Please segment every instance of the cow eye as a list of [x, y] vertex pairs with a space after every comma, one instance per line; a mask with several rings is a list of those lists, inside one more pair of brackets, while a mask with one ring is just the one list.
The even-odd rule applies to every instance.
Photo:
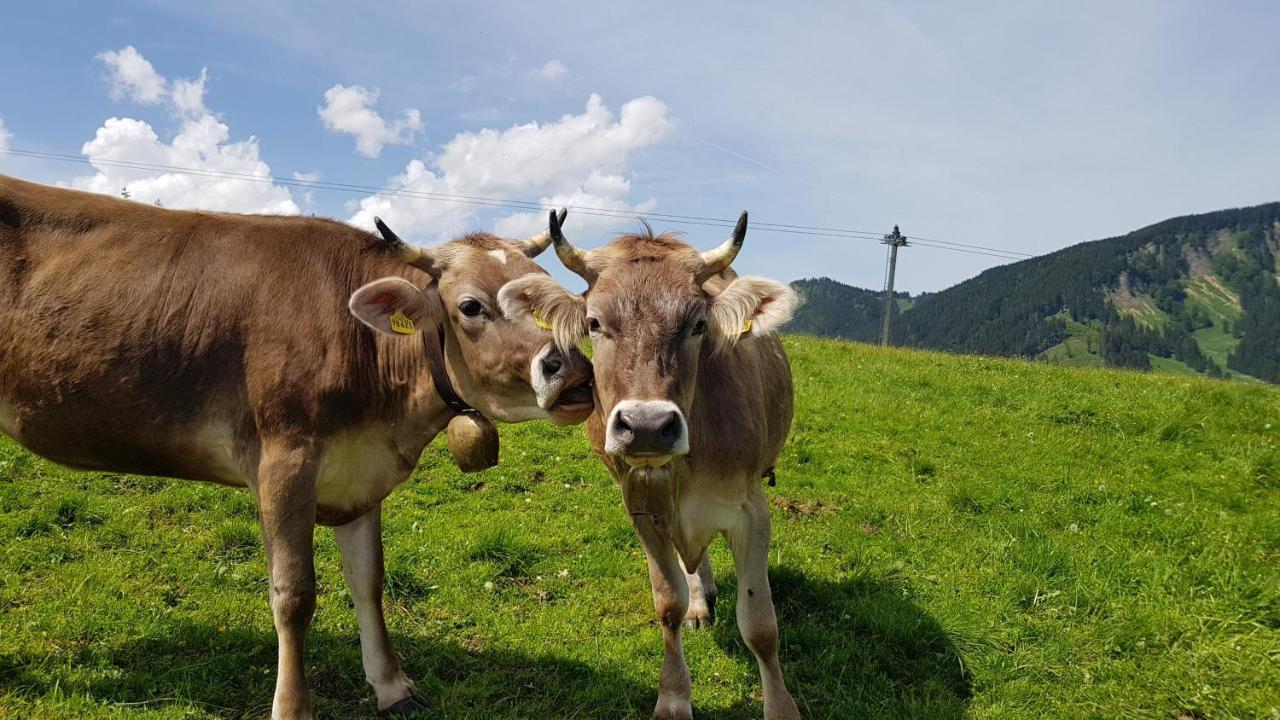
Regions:
[[694, 326], [690, 335], [697, 336], [703, 335], [706, 331], [707, 327], [707, 323], [705, 319], [700, 319]]
[[475, 317], [481, 314], [483, 307], [477, 300], [469, 298], [459, 302], [459, 309], [466, 317]]
[[588, 323], [589, 331], [592, 333], [597, 333], [601, 331], [601, 324], [597, 318], [589, 318]]

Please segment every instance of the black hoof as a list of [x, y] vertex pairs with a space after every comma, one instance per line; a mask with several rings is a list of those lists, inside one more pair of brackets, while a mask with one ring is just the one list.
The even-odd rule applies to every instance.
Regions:
[[390, 717], [411, 717], [416, 715], [429, 709], [427, 701], [424, 697], [415, 692], [390, 706], [380, 713]]

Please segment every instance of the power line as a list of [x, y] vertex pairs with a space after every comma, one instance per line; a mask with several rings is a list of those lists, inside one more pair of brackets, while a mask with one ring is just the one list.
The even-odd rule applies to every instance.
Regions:
[[1027, 258], [1035, 257], [1035, 255], [1018, 251], [1007, 250], [986, 246], [952, 242], [951, 241], [937, 240], [915, 236], [907, 236], [909, 240], [919, 243], [920, 242], [936, 243], [945, 245], [992, 251], [1004, 255], [1017, 256]]
[[[266, 184], [277, 184], [294, 187], [375, 194], [494, 207], [534, 210], [548, 209], [538, 202], [411, 190], [389, 186], [376, 186], [318, 180], [313, 181], [219, 170], [213, 170], [134, 161], [106, 159], [91, 160], [83, 156], [30, 150], [8, 149], [5, 154], [34, 158], [131, 169], [161, 171], [205, 177], [235, 179]], [[643, 213], [568, 204], [567, 208], [582, 214], [623, 218], [664, 218], [688, 224], [732, 228], [737, 221], [718, 218], [650, 212]], [[879, 236], [869, 231], [846, 230], [762, 222], [753, 222], [753, 227], [778, 232], [836, 237], [850, 237], [863, 234], [869, 239]], [[812, 230], [817, 232], [797, 232], [801, 230]]]
[[973, 250], [960, 247], [954, 247], [943, 245], [938, 245], [922, 242], [913, 237], [907, 236], [913, 246], [924, 247], [928, 247], [934, 249], [938, 249], [992, 257], [1015, 261], [1019, 261], [1035, 257], [1034, 255], [1017, 255], [1007, 254], [1003, 251], [997, 252], [988, 252], [980, 250]]
[[[365, 194], [372, 194], [489, 207], [526, 210], [543, 210], [548, 208], [539, 202], [449, 193], [420, 191], [388, 186], [377, 186], [321, 180], [315, 181], [221, 170], [214, 170], [117, 159], [91, 159], [78, 155], [11, 148], [0, 150], [0, 154], [38, 159], [139, 170], [155, 171], [301, 188]], [[720, 218], [652, 212], [643, 213], [605, 208], [569, 205], [569, 209], [584, 215], [627, 219], [658, 218], [689, 225], [732, 228], [736, 221]], [[751, 224], [758, 230], [786, 234], [879, 241], [883, 235], [872, 231], [756, 221]], [[948, 241], [910, 237], [922, 246], [1010, 260], [1035, 257], [1029, 253]]]

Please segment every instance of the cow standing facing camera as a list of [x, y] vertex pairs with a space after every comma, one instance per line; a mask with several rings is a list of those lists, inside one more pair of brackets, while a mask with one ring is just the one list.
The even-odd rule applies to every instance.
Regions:
[[665, 652], [655, 716], [664, 719], [691, 719], [690, 679], [681, 644], [681, 626], [710, 620], [716, 591], [706, 551], [714, 537], [723, 533], [732, 552], [738, 581], [737, 620], [743, 638], [757, 660], [764, 688], [764, 717], [771, 720], [799, 718], [798, 709], [784, 683], [778, 657], [778, 630], [767, 571], [771, 521], [760, 478], [775, 465], [793, 416], [793, 388], [789, 365], [776, 329], [789, 319], [798, 299], [789, 286], [766, 278], [739, 277], [729, 268], [745, 238], [748, 217], [744, 212], [728, 242], [702, 254], [669, 234], [626, 234], [594, 252], [578, 250], [562, 235], [559, 217], [550, 216], [550, 233], [561, 261], [590, 284], [583, 296], [573, 296], [547, 276], [533, 275], [507, 283], [498, 296], [507, 316], [530, 315], [548, 324], [560, 348], [572, 348], [583, 335], [590, 336], [596, 404], [586, 428], [594, 450], [621, 485], [626, 508], [646, 554], [655, 607], [663, 631]]

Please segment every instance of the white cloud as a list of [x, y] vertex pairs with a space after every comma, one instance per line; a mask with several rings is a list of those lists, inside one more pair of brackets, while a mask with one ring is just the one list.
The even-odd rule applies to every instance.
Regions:
[[5, 127], [3, 118], [0, 118], [0, 152], [8, 150], [13, 136], [11, 132]]
[[568, 73], [569, 69], [558, 59], [552, 59], [546, 63], [537, 71], [543, 78], [550, 79], [554, 79]]
[[181, 117], [193, 117], [208, 113], [203, 100], [208, 69], [202, 69], [199, 77], [195, 79], [178, 79], [170, 81], [156, 71], [152, 64], [131, 45], [117, 51], [103, 51], [96, 58], [106, 65], [110, 82], [110, 96], [117, 101], [129, 100], [142, 104], [154, 105], [166, 102], [173, 113]]
[[[170, 208], [197, 208], [217, 211], [292, 214], [300, 212], [288, 188], [272, 184], [270, 167], [261, 158], [256, 138], [232, 143], [230, 128], [206, 109], [203, 99], [208, 74], [203, 69], [198, 79], [166, 81], [132, 45], [120, 51], [109, 51], [98, 55], [112, 71], [112, 92], [148, 105], [167, 101], [182, 123], [170, 142], [164, 142], [150, 124], [137, 119], [116, 117], [108, 118], [81, 150], [98, 172], [71, 180], [74, 188], [118, 196], [126, 186], [132, 199], [149, 203], [157, 201]], [[178, 168], [188, 171], [113, 166], [112, 162], [123, 162]]]
[[449, 85], [449, 89], [456, 92], [467, 93], [472, 92], [475, 86], [476, 80], [475, 76], [471, 75], [465, 75], [455, 80]]
[[157, 104], [165, 98], [167, 81], [155, 71], [154, 67], [132, 46], [128, 46], [118, 51], [104, 51], [96, 57], [107, 66], [111, 83], [110, 96], [117, 101], [128, 99], [145, 104]]
[[318, 181], [322, 178], [322, 173], [318, 171], [302, 172], [294, 171], [292, 174], [293, 179], [301, 182], [314, 183]]
[[[73, 179], [71, 186], [88, 191], [116, 195], [126, 186], [132, 198], [144, 202], [159, 200], [169, 208], [196, 208], [215, 211], [296, 214], [300, 211], [288, 189], [270, 183], [270, 167], [261, 160], [256, 138], [231, 143], [229, 127], [208, 114], [186, 122], [170, 143], [163, 142], [148, 123], [130, 118], [110, 118], [98, 130], [94, 139], [84, 144], [82, 151], [98, 171], [96, 175]], [[112, 160], [192, 169], [224, 176], [215, 176], [119, 167], [110, 165]], [[258, 181], [244, 179], [247, 174]]]
[[205, 115], [208, 111], [204, 104], [205, 85], [207, 80], [207, 69], [202, 68], [200, 75], [197, 79], [191, 80], [179, 79], [172, 82], [171, 99], [178, 114], [185, 116]]
[[406, 109], [402, 120], [389, 123], [372, 108], [378, 97], [378, 90], [368, 90], [361, 86], [345, 86], [338, 83], [324, 93], [325, 105], [317, 110], [327, 129], [352, 135], [356, 138], [358, 152], [366, 157], [377, 158], [383, 147], [390, 144], [408, 144], [423, 127], [420, 112], [416, 109]]
[[[563, 116], [559, 121], [546, 124], [531, 123], [502, 130], [486, 129], [458, 134], [428, 161], [412, 160], [404, 172], [387, 183], [398, 191], [520, 199], [539, 198], [540, 203], [604, 208], [630, 212], [643, 212], [653, 207], [652, 201], [638, 205], [629, 204], [630, 183], [625, 174], [632, 151], [663, 141], [674, 127], [663, 102], [649, 96], [625, 102], [616, 118], [594, 93], [581, 114]], [[379, 215], [401, 234], [446, 238], [462, 231], [481, 206], [419, 199], [393, 193], [364, 197], [350, 222], [362, 227], [372, 227], [372, 218]], [[508, 235], [524, 235], [544, 228], [545, 213], [530, 212], [511, 215], [498, 220], [495, 230]], [[578, 214], [574, 223], [575, 233], [619, 227], [630, 220]]]
[[[539, 202], [548, 207], [592, 208], [627, 213], [646, 213], [656, 208], [657, 202], [652, 198], [634, 205], [616, 197], [595, 194], [584, 188], [573, 192], [541, 197]], [[566, 234], [575, 241], [589, 246], [597, 243], [601, 236], [622, 226], [639, 224], [629, 217], [621, 218], [570, 210]], [[540, 211], [510, 215], [499, 220], [494, 227], [494, 234], [505, 237], [527, 237], [547, 229], [548, 212]]]

